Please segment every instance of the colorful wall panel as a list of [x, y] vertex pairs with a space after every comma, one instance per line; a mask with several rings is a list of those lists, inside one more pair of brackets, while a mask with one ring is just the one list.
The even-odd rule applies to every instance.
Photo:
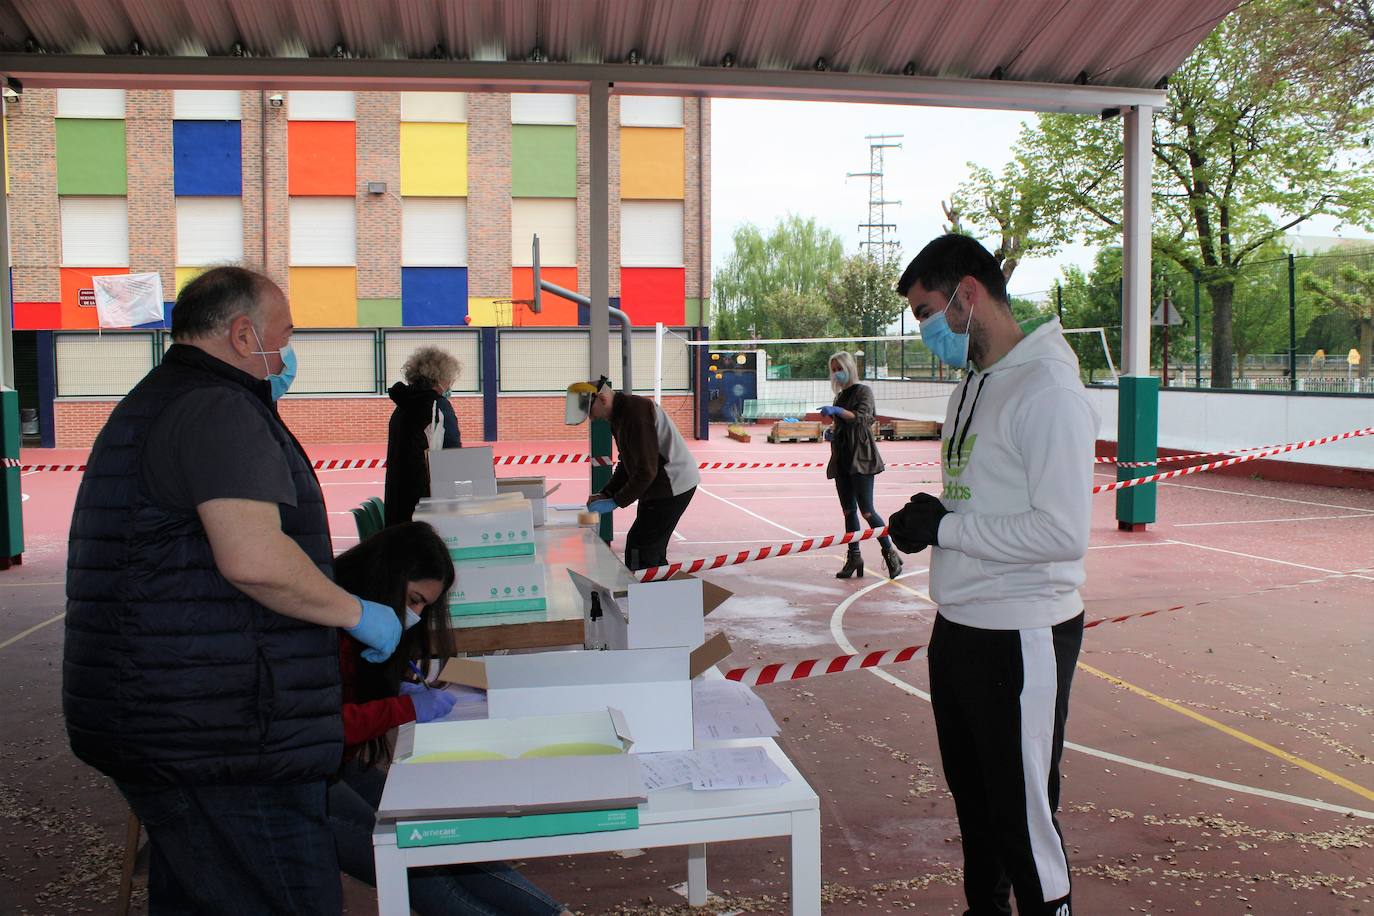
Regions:
[[454, 267], [467, 265], [467, 201], [463, 198], [425, 198], [409, 197], [402, 200], [401, 266], [437, 266]]
[[512, 197], [573, 198], [577, 197], [577, 139], [575, 127], [558, 125], [513, 125], [511, 140], [511, 193]]
[[356, 125], [350, 121], [291, 121], [288, 125], [288, 193], [292, 196], [353, 196], [356, 192]]
[[94, 265], [129, 266], [129, 256], [127, 201], [124, 197], [63, 197], [59, 202], [61, 233], [61, 265], [72, 267], [84, 267]]
[[[515, 305], [513, 315], [516, 324], [523, 326], [550, 326], [569, 327], [578, 325], [578, 315], [576, 303], [545, 291], [541, 300], [542, 311], [538, 314], [532, 313], [527, 306]], [[541, 262], [541, 274], [545, 280], [573, 291], [578, 291], [578, 273], [576, 267], [544, 267]], [[533, 267], [517, 267], [512, 269], [512, 299], [533, 299]]]
[[405, 196], [448, 197], [466, 197], [468, 193], [467, 162], [467, 123], [402, 122], [400, 126], [400, 193]]
[[513, 309], [511, 304], [496, 298], [484, 297], [474, 297], [468, 299], [466, 323], [476, 327], [485, 327], [509, 325], [512, 321]]
[[13, 330], [51, 330], [62, 328], [62, 311], [60, 302], [41, 303], [15, 302], [13, 312]]
[[669, 201], [639, 201], [621, 200], [621, 243], [620, 262], [623, 267], [684, 267], [683, 230], [683, 211], [681, 202]]
[[56, 141], [58, 193], [62, 195], [123, 195], [127, 193], [127, 178], [124, 121], [108, 119], [57, 119], [56, 124]]
[[290, 267], [289, 272], [289, 301], [294, 324], [297, 328], [316, 327], [355, 327], [357, 323], [357, 298], [356, 269], [352, 267]]
[[621, 307], [630, 317], [631, 322], [638, 327], [661, 322], [667, 325], [679, 326], [685, 323], [685, 270], [678, 268], [621, 268]]
[[554, 267], [575, 267], [577, 263], [576, 199], [553, 199], [517, 198], [512, 201], [511, 232], [511, 264], [516, 267], [532, 266], [531, 239], [536, 234], [540, 237], [541, 266]]
[[241, 126], [238, 120], [178, 120], [173, 122], [174, 191], [177, 196], [239, 196], [242, 192]]
[[183, 288], [194, 279], [210, 268], [207, 266], [195, 266], [191, 267], [175, 267], [175, 295], [179, 296]]
[[94, 284], [91, 277], [101, 275], [120, 275], [129, 273], [127, 266], [71, 268], [65, 267], [60, 270], [61, 310], [61, 329], [93, 329], [99, 326], [98, 316], [95, 304]]
[[684, 148], [685, 134], [682, 129], [627, 127], [621, 129], [620, 143], [621, 199], [683, 200], [685, 184]]
[[463, 267], [403, 267], [401, 273], [402, 296], [401, 300], [402, 322], [403, 326], [462, 326], [467, 316], [468, 288], [467, 269]]
[[290, 265], [295, 266], [351, 266], [356, 264], [356, 210], [354, 197], [314, 197], [292, 198], [289, 202], [290, 228]]
[[402, 325], [403, 321], [401, 298], [358, 299], [357, 324], [361, 327], [397, 327]]

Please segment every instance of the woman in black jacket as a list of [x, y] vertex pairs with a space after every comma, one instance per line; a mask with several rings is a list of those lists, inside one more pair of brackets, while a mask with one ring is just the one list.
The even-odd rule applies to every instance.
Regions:
[[[860, 531], [859, 514], [875, 529], [887, 524], [873, 506], [875, 476], [885, 469], [871, 429], [875, 416], [875, 401], [870, 387], [856, 382], [857, 371], [854, 359], [848, 352], [841, 351], [832, 355], [829, 364], [831, 385], [836, 394], [833, 406], [821, 407], [821, 413], [833, 419], [830, 460], [827, 466], [827, 477], [833, 479], [844, 515], [846, 531]], [[864, 570], [859, 542], [848, 544], [847, 561], [836, 578], [863, 577]], [[889, 578], [895, 578], [902, 570], [902, 560], [887, 536], [878, 538]]]
[[392, 385], [388, 393], [396, 405], [389, 422], [384, 497], [386, 526], [410, 522], [419, 500], [430, 495], [428, 452], [430, 448], [461, 448], [461, 441], [455, 414], [451, 404], [444, 394], [458, 377], [461, 367], [456, 357], [437, 347], [427, 345], [413, 352], [401, 368], [404, 381]]

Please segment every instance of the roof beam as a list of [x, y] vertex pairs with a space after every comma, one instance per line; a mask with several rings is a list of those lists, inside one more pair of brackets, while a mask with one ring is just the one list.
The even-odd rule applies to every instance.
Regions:
[[844, 73], [833, 71], [647, 66], [643, 65], [387, 59], [185, 57], [0, 53], [0, 72], [33, 87], [112, 88], [339, 89], [341, 83], [354, 90], [454, 90], [510, 92], [585, 92], [588, 83], [609, 81], [617, 94], [707, 96], [711, 97], [850, 102], [1048, 112], [1092, 113], [1135, 106], [1162, 107], [1163, 91], [1125, 87]]

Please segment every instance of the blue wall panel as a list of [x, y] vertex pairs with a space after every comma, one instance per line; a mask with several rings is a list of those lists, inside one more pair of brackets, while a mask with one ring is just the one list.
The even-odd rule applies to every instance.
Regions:
[[468, 283], [466, 267], [403, 267], [401, 272], [402, 300], [402, 324], [407, 327], [426, 326], [463, 326], [468, 312]]
[[179, 120], [173, 122], [174, 166], [174, 180], [175, 194], [179, 196], [240, 196], [242, 192], [241, 123], [237, 121], [221, 121]]

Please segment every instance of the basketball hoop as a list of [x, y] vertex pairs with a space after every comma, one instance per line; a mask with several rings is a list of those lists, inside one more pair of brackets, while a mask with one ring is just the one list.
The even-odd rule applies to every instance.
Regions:
[[521, 298], [500, 298], [492, 300], [495, 322], [497, 326], [514, 326], [519, 323], [514, 320], [518, 312], [515, 306], [522, 305], [529, 309], [533, 308], [534, 300]]

